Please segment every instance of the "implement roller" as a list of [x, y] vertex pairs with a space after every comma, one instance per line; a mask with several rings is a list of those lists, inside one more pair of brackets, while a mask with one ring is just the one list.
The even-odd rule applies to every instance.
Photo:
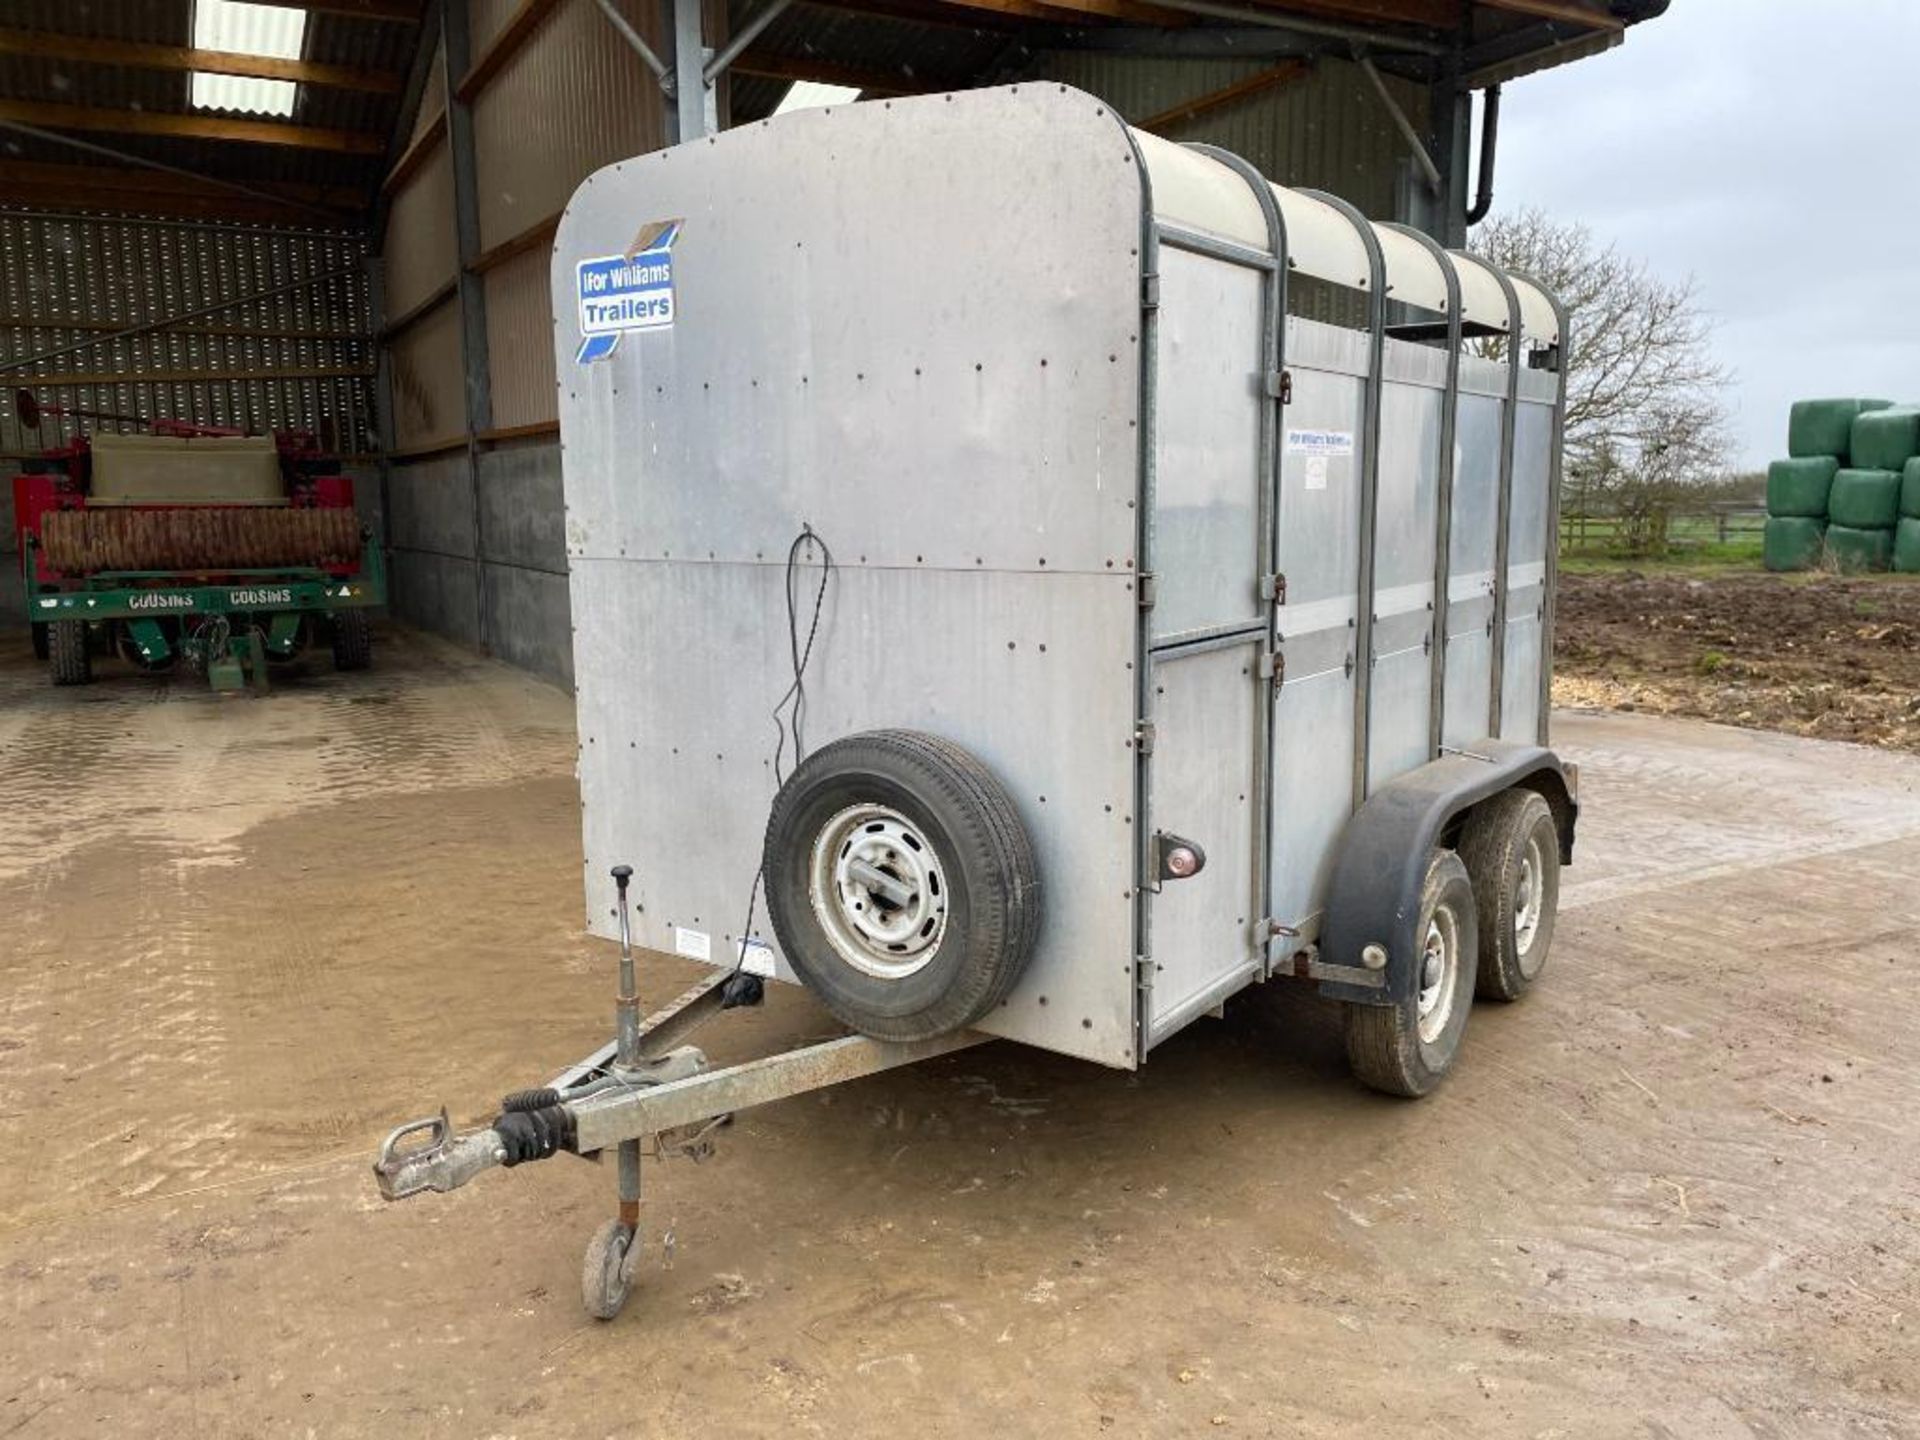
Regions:
[[[159, 419], [143, 434], [94, 434], [28, 461], [14, 480], [16, 525], [35, 652], [50, 663], [53, 684], [68, 685], [90, 681], [95, 650], [111, 649], [142, 670], [164, 673], [184, 657], [221, 691], [265, 684], [267, 663], [292, 661], [319, 637], [330, 640], [337, 668], [362, 669], [371, 659], [366, 609], [384, 602], [383, 557], [355, 511], [352, 481], [306, 431], [256, 435]], [[22, 424], [35, 427], [43, 411], [29, 391], [21, 390], [14, 399]], [[128, 418], [69, 411], [108, 421]]]

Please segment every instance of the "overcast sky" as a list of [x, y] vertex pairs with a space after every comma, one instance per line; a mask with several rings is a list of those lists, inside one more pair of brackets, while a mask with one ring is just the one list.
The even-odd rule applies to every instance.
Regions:
[[1671, 279], [1693, 274], [1735, 381], [1728, 394], [1737, 467], [1756, 468], [1784, 453], [1788, 406], [1797, 397], [1858, 395], [1920, 402], [1920, 0], [1674, 0], [1666, 15], [1629, 30], [1625, 43], [1608, 54], [1522, 79], [1505, 88], [1495, 191], [1497, 211], [1533, 205], [1558, 218], [1577, 220]]

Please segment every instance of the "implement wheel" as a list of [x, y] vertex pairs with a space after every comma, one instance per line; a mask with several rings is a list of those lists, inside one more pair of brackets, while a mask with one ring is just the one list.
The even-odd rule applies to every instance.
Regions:
[[83, 685], [91, 682], [91, 661], [86, 622], [81, 620], [59, 620], [47, 623], [50, 670], [52, 683], [57, 686]]
[[1349, 1002], [1345, 1008], [1345, 1037], [1350, 1066], [1359, 1079], [1374, 1090], [1412, 1098], [1430, 1093], [1450, 1071], [1457, 1057], [1473, 996], [1479, 949], [1475, 897], [1467, 868], [1453, 851], [1435, 850], [1427, 869], [1415, 939], [1420, 951], [1413, 957], [1414, 979], [1405, 998], [1385, 1006]]
[[336, 669], [343, 671], [368, 669], [371, 662], [371, 632], [367, 613], [359, 608], [337, 611], [332, 618], [332, 651]]
[[929, 1038], [969, 1026], [1006, 997], [1028, 963], [1040, 921], [1040, 892], [1031, 842], [1010, 796], [979, 760], [948, 740], [914, 731], [888, 730], [853, 735], [817, 750], [798, 767], [776, 797], [766, 835], [763, 870], [771, 919], [784, 953], [812, 993], [842, 1022], [876, 1039], [899, 1042]]
[[1516, 1001], [1529, 990], [1545, 966], [1554, 931], [1560, 880], [1559, 834], [1550, 807], [1541, 795], [1529, 789], [1512, 789], [1491, 798], [1472, 810], [1460, 838], [1459, 852], [1469, 872], [1478, 906], [1479, 946], [1477, 993], [1481, 999]]
[[584, 1259], [582, 1281], [583, 1305], [590, 1317], [600, 1320], [611, 1320], [618, 1315], [630, 1292], [638, 1254], [634, 1231], [615, 1219], [609, 1219], [597, 1230], [587, 1248]]

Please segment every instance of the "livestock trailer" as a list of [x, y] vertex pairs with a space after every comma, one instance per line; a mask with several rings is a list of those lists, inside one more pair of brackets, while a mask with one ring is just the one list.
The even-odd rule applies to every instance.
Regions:
[[[747, 1106], [999, 1036], [1126, 1070], [1244, 987], [1288, 976], [1344, 1003], [1352, 1067], [1376, 1089], [1425, 1094], [1453, 1065], [1473, 997], [1518, 999], [1544, 965], [1576, 815], [1575, 775], [1545, 747], [1565, 322], [1543, 288], [1324, 195], [1272, 186], [1238, 157], [1133, 131], [1100, 100], [1059, 85], [1022, 86], [803, 112], [604, 168], [580, 186], [559, 226], [552, 268], [590, 930], [623, 941], [617, 1040], [541, 1089], [510, 1097], [493, 1126], [457, 1137], [442, 1114], [394, 1131], [374, 1168], [389, 1199], [558, 1152], [619, 1153], [621, 1207], [589, 1247], [582, 1290], [593, 1314], [616, 1312], [633, 1274], [641, 1147], [699, 1151], [723, 1116]], [[803, 982], [852, 1035], [718, 1071], [685, 1039], [697, 1023], [759, 994], [759, 976]], [[634, 984], [628, 925], [639, 944], [713, 966], [710, 978], [643, 1023]]]
[[[114, 653], [144, 672], [165, 674], [184, 658], [218, 689], [264, 688], [269, 664], [293, 662], [313, 644], [327, 643], [338, 669], [360, 669], [371, 663], [368, 608], [385, 602], [382, 550], [356, 512], [352, 479], [308, 431], [256, 435], [162, 418], [146, 424], [146, 433], [83, 435], [25, 462], [13, 481], [14, 518], [32, 646], [57, 686], [89, 683], [96, 649]], [[42, 410], [30, 390], [21, 389], [14, 404], [24, 428], [37, 428]]]

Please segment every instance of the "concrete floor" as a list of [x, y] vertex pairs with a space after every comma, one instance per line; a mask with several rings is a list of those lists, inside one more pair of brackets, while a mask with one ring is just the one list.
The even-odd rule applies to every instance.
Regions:
[[[1587, 813], [1550, 976], [1527, 1003], [1475, 1010], [1461, 1073], [1426, 1103], [1380, 1100], [1346, 1078], [1333, 1011], [1277, 983], [1180, 1035], [1129, 1076], [1002, 1044], [744, 1115], [711, 1163], [648, 1166], [650, 1246], [637, 1296], [611, 1326], [584, 1320], [577, 1296], [581, 1245], [610, 1205], [611, 1175], [566, 1158], [393, 1207], [379, 1202], [366, 1167], [381, 1132], [444, 1101], [463, 1122], [597, 1042], [610, 1022], [611, 954], [582, 936], [570, 704], [543, 684], [420, 637], [390, 636], [369, 675], [314, 674], [263, 699], [222, 699], [120, 672], [83, 692], [53, 691], [11, 635], [0, 673], [0, 1435], [1120, 1435], [1886, 1437], [1920, 1434], [1920, 966], [1920, 760], [1684, 722], [1564, 714], [1557, 738], [1582, 765]], [[702, 1037], [720, 1059], [827, 1031], [804, 996], [791, 991]], [[660, 996], [687, 973], [661, 958], [644, 983]]]

